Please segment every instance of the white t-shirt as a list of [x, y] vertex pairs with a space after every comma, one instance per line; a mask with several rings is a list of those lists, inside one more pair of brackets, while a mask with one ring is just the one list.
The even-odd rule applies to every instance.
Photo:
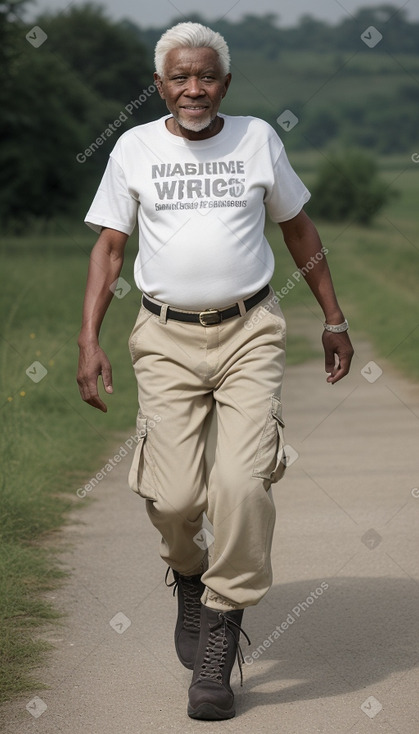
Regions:
[[138, 217], [139, 233], [139, 249], [134, 268], [135, 282], [141, 291], [169, 305], [190, 310], [223, 307], [256, 292], [269, 282], [274, 270], [274, 255], [264, 235], [265, 207], [273, 222], [287, 221], [299, 213], [310, 194], [289, 163], [281, 140], [269, 124], [255, 117], [221, 115], [225, 125], [217, 135], [201, 141], [191, 141], [169, 132], [164, 123], [169, 116], [130, 129], [119, 138], [113, 150], [98, 190], [85, 219], [86, 223], [98, 233], [105, 226], [131, 235]]

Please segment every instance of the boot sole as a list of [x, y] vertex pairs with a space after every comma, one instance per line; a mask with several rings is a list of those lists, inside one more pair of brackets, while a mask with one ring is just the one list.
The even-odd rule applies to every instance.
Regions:
[[230, 710], [220, 709], [215, 705], [208, 703], [203, 703], [194, 710], [189, 704], [187, 711], [189, 717], [202, 720], [223, 720], [233, 718], [235, 715], [235, 710], [234, 705]]

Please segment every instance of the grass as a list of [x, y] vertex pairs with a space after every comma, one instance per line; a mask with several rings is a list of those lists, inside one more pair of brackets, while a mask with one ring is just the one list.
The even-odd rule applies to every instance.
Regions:
[[0, 614], [1, 624], [2, 660], [0, 668], [0, 680], [1, 702], [5, 701], [12, 695], [30, 690], [33, 686], [42, 687], [42, 682], [31, 676], [31, 671], [39, 665], [40, 656], [49, 648], [49, 644], [34, 638], [34, 633], [40, 624], [57, 619], [58, 615], [52, 606], [40, 598], [43, 593], [55, 587], [62, 575], [59, 569], [51, 563], [51, 558], [43, 549], [30, 544], [18, 543], [14, 540], [6, 541], [2, 539], [0, 557], [1, 581]]
[[[37, 638], [38, 628], [56, 617], [55, 609], [46, 601], [45, 592], [59, 583], [62, 576], [54, 546], [55, 534], [72, 508], [86, 505], [76, 498], [76, 491], [104, 462], [116, 440], [115, 432], [131, 432], [137, 408], [135, 382], [126, 342], [139, 306], [139, 295], [133, 283], [132, 266], [136, 249], [136, 236], [131, 239], [122, 275], [133, 288], [122, 300], [114, 300], [104, 324], [102, 344], [114, 365], [114, 396], [106, 396], [109, 414], [100, 413], [81, 402], [75, 380], [77, 352], [76, 345], [89, 252], [95, 238], [80, 226], [62, 233], [3, 239], [3, 280], [0, 295], [3, 317], [0, 348], [1, 420], [0, 448], [3, 459], [3, 479], [0, 488], [3, 520], [0, 535], [0, 614], [2, 658], [0, 665], [1, 700], [6, 700], [20, 692], [34, 690], [33, 671], [45, 652], [46, 644]], [[400, 193], [370, 230], [356, 226], [317, 223], [323, 240], [330, 252], [328, 257], [339, 297], [350, 321], [355, 342], [361, 334], [373, 341], [377, 354], [388, 358], [408, 376], [419, 380], [417, 292], [418, 272], [418, 220], [419, 168], [406, 157], [383, 162], [382, 169], [389, 183], [395, 180]], [[322, 314], [302, 281], [280, 302], [290, 326], [288, 366], [320, 354], [320, 331], [317, 346], [313, 346], [317, 337], [296, 329], [301, 312], [308, 310]], [[269, 223], [266, 230], [276, 256], [275, 288], [281, 288], [296, 268], [283, 244], [279, 227]], [[291, 155], [292, 161], [306, 182], [311, 183], [316, 162], [314, 155]], [[26, 369], [35, 361], [41, 362], [48, 374], [36, 384], [25, 373]]]
[[[128, 324], [134, 323], [140, 298], [134, 289], [122, 300], [115, 299], [104, 329], [103, 344], [113, 363], [119, 363], [114, 378], [114, 396], [107, 396], [109, 411], [106, 416], [81, 402], [75, 378], [77, 365], [77, 338], [89, 252], [95, 236], [87, 233], [75, 235], [4, 239], [2, 247], [4, 265], [1, 293], [3, 323], [0, 353], [1, 411], [2, 430], [0, 440], [3, 473], [0, 488], [2, 515], [0, 535], [0, 616], [2, 659], [0, 666], [1, 701], [18, 692], [31, 689], [34, 683], [28, 671], [37, 664], [45, 648], [44, 642], [33, 640], [34, 628], [54, 616], [54, 609], [41, 599], [45, 590], [57, 583], [61, 572], [54, 562], [54, 550], [47, 551], [43, 546], [46, 538], [50, 547], [54, 542], [54, 534], [77, 501], [76, 491], [97, 469], [101, 457], [107, 457], [116, 431], [127, 431], [135, 424], [136, 406], [136, 387], [127, 347]], [[37, 384], [27, 377], [26, 370], [36, 360], [48, 370], [46, 376]], [[123, 276], [132, 284], [133, 239]]]

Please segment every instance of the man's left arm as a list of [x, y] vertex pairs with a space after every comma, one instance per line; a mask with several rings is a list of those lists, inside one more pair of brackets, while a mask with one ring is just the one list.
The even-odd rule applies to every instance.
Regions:
[[[303, 276], [322, 309], [327, 324], [336, 325], [343, 323], [345, 318], [337, 300], [325, 254], [322, 249], [322, 244], [316, 228], [303, 209], [297, 216], [287, 221], [278, 223], [282, 230], [285, 242], [292, 257], [298, 268], [302, 270]], [[324, 330], [322, 339], [325, 355], [325, 369], [328, 374], [327, 381], [333, 384], [348, 374], [354, 351], [347, 332], [335, 333]], [[311, 269], [306, 266], [310, 263], [314, 263]]]

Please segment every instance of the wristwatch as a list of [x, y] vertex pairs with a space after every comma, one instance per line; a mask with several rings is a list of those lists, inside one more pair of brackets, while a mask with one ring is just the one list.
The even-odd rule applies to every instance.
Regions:
[[349, 329], [349, 325], [347, 319], [346, 319], [340, 324], [336, 325], [332, 325], [325, 322], [323, 326], [325, 330], [334, 333], [341, 333], [346, 331]]

